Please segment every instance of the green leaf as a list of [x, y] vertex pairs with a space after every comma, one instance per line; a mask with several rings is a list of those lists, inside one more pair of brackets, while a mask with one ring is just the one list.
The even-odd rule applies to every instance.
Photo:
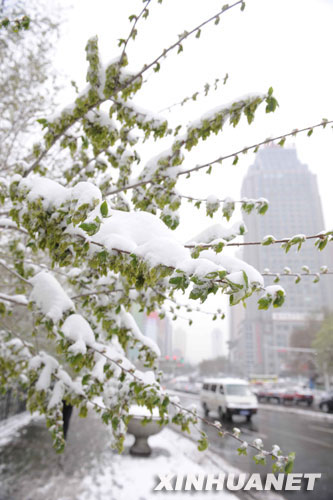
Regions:
[[79, 417], [84, 418], [86, 418], [88, 413], [88, 408], [85, 406], [81, 406], [79, 413]]
[[257, 465], [266, 465], [266, 460], [265, 456], [261, 455], [262, 454], [258, 454], [253, 456], [253, 459]]
[[103, 217], [107, 217], [108, 213], [108, 205], [106, 201], [106, 200], [101, 204], [100, 209], [101, 214]]
[[267, 310], [272, 301], [272, 298], [263, 297], [258, 300], [258, 305], [259, 305], [258, 309], [263, 310]]
[[286, 474], [288, 474], [292, 472], [294, 464], [296, 454], [294, 453], [296, 452], [293, 452], [288, 455], [288, 460], [286, 464], [284, 469]]
[[281, 290], [279, 290], [276, 295], [276, 296], [273, 301], [273, 307], [277, 308], [282, 306], [285, 300], [285, 295], [283, 291]]
[[274, 97], [269, 95], [266, 99], [266, 104], [267, 102], [266, 109], [266, 113], [274, 112], [279, 105], [278, 106], [278, 102]]
[[94, 223], [81, 223], [79, 226], [79, 228], [88, 233], [89, 237], [90, 236], [94, 235], [97, 231], [98, 230], [98, 226]]
[[113, 430], [117, 430], [117, 428], [119, 424], [120, 421], [118, 417], [116, 417], [116, 416], [112, 418], [112, 422], [111, 420]]
[[267, 237], [263, 240], [261, 244], [264, 246], [267, 246], [275, 243], [276, 239], [272, 236], [269, 236]]
[[198, 447], [197, 447], [199, 451], [203, 451], [207, 449], [208, 447], [208, 441], [206, 436], [203, 436], [198, 442]]
[[249, 283], [247, 273], [246, 275], [245, 271], [242, 271], [243, 275], [243, 277], [245, 284], [246, 288], [250, 287], [249, 286]]
[[326, 247], [328, 240], [327, 236], [326, 238], [319, 238], [315, 243], [315, 244], [318, 248], [321, 251]]
[[42, 126], [43, 124], [43, 129], [47, 127], [48, 125], [48, 121], [44, 118], [39, 118], [41, 119], [37, 119], [37, 122], [41, 124]]

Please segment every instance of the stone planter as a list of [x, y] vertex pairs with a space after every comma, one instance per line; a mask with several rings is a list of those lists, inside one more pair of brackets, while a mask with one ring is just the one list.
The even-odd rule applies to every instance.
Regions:
[[[152, 417], [149, 411], [143, 407], [136, 407], [130, 409], [130, 413], [132, 417], [128, 425], [128, 433], [134, 435], [135, 439], [134, 443], [130, 449], [130, 454], [137, 456], [147, 457], [151, 454], [152, 450], [148, 443], [149, 436], [159, 433], [163, 428], [158, 422], [159, 416], [153, 414], [153, 420], [142, 426], [142, 420], [146, 417]], [[139, 409], [136, 414], [136, 409]]]

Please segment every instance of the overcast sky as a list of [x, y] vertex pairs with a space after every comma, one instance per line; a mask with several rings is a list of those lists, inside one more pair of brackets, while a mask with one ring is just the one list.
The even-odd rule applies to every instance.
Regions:
[[[203, 88], [204, 84], [229, 74], [227, 84], [194, 104], [173, 108], [172, 113], [164, 113], [171, 123], [188, 122], [213, 107], [232, 101], [245, 94], [266, 91], [271, 85], [280, 105], [278, 111], [267, 116], [262, 110], [250, 127], [244, 121], [235, 129], [226, 128], [223, 134], [205, 143], [189, 156], [184, 166], [188, 167], [211, 160], [275, 135], [318, 123], [324, 118], [333, 119], [333, 77], [331, 28], [333, 19], [333, 0], [247, 0], [244, 13], [237, 7], [225, 13], [218, 26], [211, 25], [203, 29], [200, 40], [194, 38], [184, 42], [184, 52], [177, 56], [175, 52], [162, 62], [160, 73], [147, 72], [148, 83], [137, 96], [136, 103], [156, 112]], [[56, 55], [56, 66], [82, 88], [85, 84], [86, 65], [84, 48], [88, 38], [97, 34], [104, 62], [118, 55], [117, 39], [126, 38], [130, 28], [129, 15], [139, 13], [144, 4], [139, 0], [81, 0], [74, 3], [66, 15], [67, 21]], [[177, 39], [177, 35], [196, 26], [221, 8], [222, 0], [164, 0], [161, 6], [153, 0], [149, 8], [151, 15], [139, 24], [137, 40], [128, 46], [129, 69], [135, 71], [152, 60]], [[286, 143], [296, 145], [299, 158], [317, 175], [327, 230], [333, 226], [332, 168], [333, 164], [333, 132], [330, 126], [326, 131], [318, 130], [309, 138], [304, 134]], [[255, 157], [251, 154], [241, 156], [238, 166], [232, 166], [230, 162], [214, 168], [211, 176], [196, 173], [188, 180], [182, 179], [177, 186], [182, 193], [203, 197], [213, 193], [222, 198], [228, 195], [238, 199], [242, 179]], [[196, 320], [188, 335], [188, 357], [193, 360], [211, 356], [210, 331], [218, 325], [227, 337], [227, 321], [216, 325], [205, 318]], [[184, 241], [212, 222], [193, 208], [187, 207], [183, 210], [184, 220], [177, 231]], [[74, 96], [70, 90], [62, 93], [63, 104]], [[204, 306], [208, 311], [217, 307], [216, 299]], [[158, 151], [153, 147], [145, 152], [147, 158]], [[176, 326], [185, 328], [186, 323], [179, 319]], [[71, 2], [60, 0], [63, 5], [70, 6]], [[213, 222], [221, 221], [221, 217], [216, 216]]]

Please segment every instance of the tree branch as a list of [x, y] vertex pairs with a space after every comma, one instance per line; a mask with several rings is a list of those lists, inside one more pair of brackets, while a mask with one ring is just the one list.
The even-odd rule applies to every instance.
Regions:
[[20, 275], [17, 272], [10, 268], [6, 265], [4, 263], [1, 259], [0, 261], [0, 265], [4, 268], [10, 273], [24, 282], [31, 287], [33, 286], [30, 282]]
[[150, 63], [146, 65], [128, 81], [124, 84], [120, 86], [117, 90], [118, 91], [122, 90], [133, 83], [136, 79], [142, 76], [142, 74], [155, 65], [163, 58], [172, 50], [177, 47], [181, 47], [181, 43], [195, 32], [199, 32], [205, 25], [219, 18], [223, 14], [234, 7], [240, 4], [244, 4], [244, 0], [240, 0], [231, 5], [225, 5], [220, 11], [203, 22], [199, 25], [189, 31], [185, 31], [181, 36], [180, 34], [178, 41], [173, 44], [166, 49], [162, 50], [164, 51]]
[[[292, 131], [272, 138], [268, 138], [262, 141], [252, 145], [243, 148], [235, 152], [220, 157], [210, 162], [200, 165], [198, 165], [189, 169], [181, 171], [176, 174], [177, 177], [188, 174], [199, 170], [205, 168], [212, 166], [213, 164], [220, 163], [224, 160], [232, 158], [237, 158], [239, 154], [247, 152], [251, 150], [258, 150], [260, 146], [279, 140], [281, 141], [288, 137], [297, 135], [302, 132], [308, 131], [309, 132], [318, 127], [322, 127], [324, 128], [329, 124], [333, 124], [333, 120], [324, 120], [318, 124], [300, 129], [295, 129]], [[115, 190], [109, 191], [106, 195], [113, 195], [151, 183], [156, 181], [151, 178], [134, 183]], [[161, 182], [163, 179], [161, 177]]]
[[135, 16], [135, 20], [133, 24], [132, 28], [126, 40], [125, 41], [122, 53], [120, 58], [119, 65], [120, 66], [122, 66], [122, 64], [124, 57], [126, 53], [126, 49], [129, 42], [135, 31], [136, 27], [137, 24], [140, 19], [147, 10], [148, 7], [151, 2], [151, 0], [146, 0], [146, 4], [138, 16]]

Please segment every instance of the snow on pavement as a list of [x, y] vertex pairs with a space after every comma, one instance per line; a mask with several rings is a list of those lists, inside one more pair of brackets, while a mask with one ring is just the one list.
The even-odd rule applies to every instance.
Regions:
[[[11, 419], [7, 422], [6, 441], [0, 448], [0, 498], [8, 500], [155, 500], [166, 498], [170, 499], [170, 492], [153, 490], [159, 482], [158, 475], [199, 474], [207, 475], [232, 472], [237, 476], [241, 471], [233, 467], [217, 454], [209, 449], [203, 452], [198, 452], [196, 443], [169, 428], [165, 428], [158, 434], [148, 439], [153, 451], [149, 458], [134, 457], [129, 454], [129, 449], [133, 442], [133, 436], [126, 436], [124, 453], [120, 455], [110, 448], [108, 430], [93, 413], [89, 413], [87, 418], [81, 420], [75, 412], [70, 425], [68, 441], [64, 455], [58, 456], [51, 447], [51, 439], [43, 421], [26, 414]], [[171, 495], [175, 500], [188, 498], [193, 495], [197, 498], [229, 500], [235, 500], [236, 496], [227, 490], [217, 491], [173, 491]], [[250, 498], [259, 498], [281, 500], [282, 496], [269, 492], [251, 492]], [[21, 431], [17, 431], [20, 421]]]
[[24, 412], [19, 414], [18, 414], [0, 422], [0, 447], [1, 447], [7, 444], [16, 436], [18, 432], [21, 428], [26, 426], [34, 419], [41, 418], [37, 415], [32, 415], [28, 412]]
[[[205, 474], [222, 472], [226, 469], [217, 468], [216, 464], [210, 459], [210, 452], [199, 452], [195, 444], [169, 429], [165, 429], [159, 434], [148, 439], [154, 451], [150, 458], [131, 457], [128, 452], [128, 448], [134, 440], [129, 436], [126, 440], [126, 448], [123, 455], [112, 455], [112, 461], [107, 459], [107, 454], [94, 462], [90, 475], [84, 479], [82, 485], [83, 491], [77, 496], [77, 500], [89, 500], [93, 499], [106, 500], [126, 500], [130, 499], [143, 500], [170, 498], [170, 492], [153, 490], [159, 482], [158, 475], [171, 474]], [[218, 491], [219, 499], [234, 500], [236, 496], [226, 491]], [[172, 491], [172, 499], [179, 499], [188, 496], [189, 492], [179, 491]], [[216, 491], [204, 491], [204, 496], [206, 500], [216, 499]], [[105, 462], [101, 468], [101, 460]]]

